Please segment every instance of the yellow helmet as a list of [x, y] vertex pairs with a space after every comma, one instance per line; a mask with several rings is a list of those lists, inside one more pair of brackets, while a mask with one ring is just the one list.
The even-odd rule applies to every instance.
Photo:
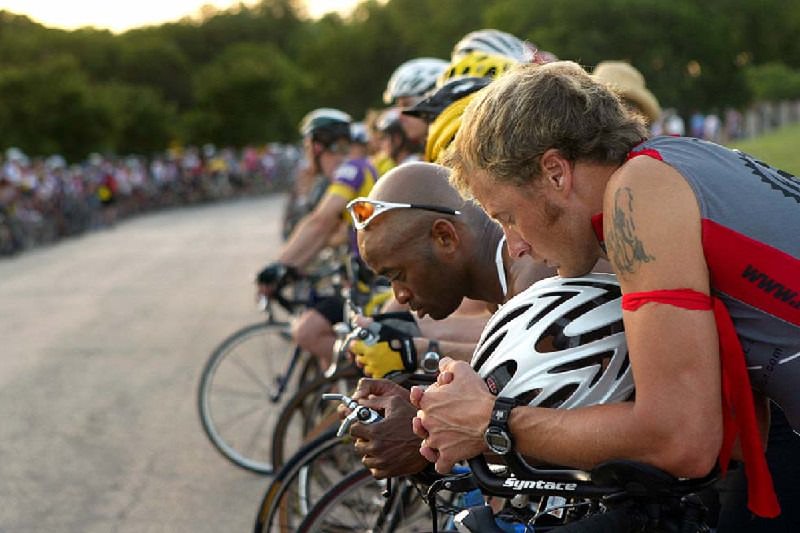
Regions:
[[471, 52], [456, 60], [438, 77], [436, 87], [440, 88], [452, 79], [463, 77], [480, 77], [497, 78], [519, 62], [506, 56], [485, 53], [480, 51], [475, 52]]
[[475, 95], [474, 92], [453, 102], [441, 112], [433, 122], [429, 125], [424, 157], [426, 162], [438, 162], [445, 151], [454, 139], [461, 124], [461, 120], [464, 110]]

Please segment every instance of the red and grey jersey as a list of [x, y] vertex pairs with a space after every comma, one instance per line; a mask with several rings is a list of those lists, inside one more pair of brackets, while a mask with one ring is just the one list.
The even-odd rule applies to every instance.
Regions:
[[785, 172], [776, 169], [744, 153], [694, 138], [662, 136], [651, 139], [635, 147], [629, 157], [646, 156], [658, 159], [676, 169], [689, 183], [697, 199], [702, 219], [702, 243], [711, 278], [712, 291], [727, 307], [744, 351], [753, 389], [763, 393], [782, 407], [794, 429], [800, 432], [800, 180]]

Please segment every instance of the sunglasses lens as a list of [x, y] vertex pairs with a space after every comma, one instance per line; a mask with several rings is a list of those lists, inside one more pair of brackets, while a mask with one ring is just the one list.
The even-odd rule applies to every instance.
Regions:
[[356, 220], [361, 224], [372, 216], [375, 210], [375, 206], [367, 202], [360, 201], [352, 205], [352, 212], [355, 216]]

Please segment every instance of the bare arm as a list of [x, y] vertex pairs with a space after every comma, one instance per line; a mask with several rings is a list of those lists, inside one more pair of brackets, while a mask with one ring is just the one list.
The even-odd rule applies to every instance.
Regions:
[[417, 321], [423, 336], [429, 338], [470, 344], [474, 346], [480, 337], [482, 331], [491, 316], [487, 309], [482, 314], [469, 314], [455, 313], [442, 320], [434, 320], [427, 317]]
[[292, 265], [301, 268], [307, 265], [329, 241], [337, 232], [343, 223], [342, 214], [346, 205], [346, 200], [338, 195], [326, 194], [316, 208], [301, 221], [282, 250], [278, 259], [279, 262]]
[[[649, 463], [680, 476], [703, 476], [713, 467], [721, 442], [720, 372], [716, 330], [711, 311], [692, 311], [651, 302], [635, 312], [623, 312], [636, 390], [635, 402], [565, 410], [524, 407], [513, 409], [510, 421], [518, 452], [550, 463], [587, 469], [605, 460], [622, 457]], [[688, 185], [672, 168], [654, 160], [639, 158], [630, 162], [613, 177], [606, 192], [604, 211], [606, 241], [612, 266], [618, 275], [624, 293], [664, 289], [687, 288], [708, 293], [709, 281], [701, 245], [699, 209]], [[451, 384], [431, 387], [424, 393], [416, 389], [411, 396], [423, 411], [414, 426], [427, 440], [421, 451], [443, 472], [455, 461], [486, 450], [481, 438], [494, 400], [479, 377], [461, 363], [447, 362], [442, 369], [453, 374], [440, 376], [440, 380]]]

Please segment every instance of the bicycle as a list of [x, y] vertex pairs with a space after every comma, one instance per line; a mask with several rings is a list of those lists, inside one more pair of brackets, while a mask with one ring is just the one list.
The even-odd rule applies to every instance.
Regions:
[[358, 468], [360, 463], [356, 455], [345, 450], [341, 445], [349, 443], [349, 437], [337, 437], [338, 427], [334, 425], [302, 446], [277, 472], [266, 490], [258, 509], [254, 526], [254, 533], [295, 532], [299, 524], [316, 501], [337, 481]]
[[[303, 384], [313, 381], [322, 372], [316, 360], [293, 343], [287, 318], [298, 309], [312, 304], [324, 294], [340, 292], [345, 274], [341, 261], [329, 256], [314, 273], [297, 281], [290, 287], [292, 294], [286, 297], [281, 291], [272, 299], [263, 298], [261, 305], [266, 319], [241, 328], [222, 341], [212, 352], [202, 371], [198, 389], [198, 409], [203, 429], [216, 449], [225, 457], [238, 466], [259, 474], [272, 474], [274, 470], [272, 448], [273, 439], [268, 437], [283, 407]], [[286, 316], [279, 316], [275, 303]]]
[[[349, 426], [337, 418], [319, 425], [324, 429], [320, 436], [304, 445], [278, 472], [266, 491], [258, 510], [254, 531], [260, 533], [299, 531], [304, 519], [309, 516], [320, 500], [333, 497], [327, 494], [332, 491], [336, 494], [340, 483], [346, 483], [348, 490], [353, 482], [356, 489], [364, 488], [369, 480], [374, 480], [368, 470], [360, 468], [360, 460], [349, 446], [350, 440], [348, 433]], [[411, 516], [407, 511], [412, 508], [418, 512], [413, 514], [416, 525], [429, 522], [427, 508], [418, 497], [414, 499], [409, 497], [419, 492], [407, 490], [411, 487], [406, 485], [406, 497], [393, 501], [390, 524], [402, 523], [407, 524]], [[414, 384], [429, 384], [433, 378], [425, 374], [397, 374], [392, 377], [407, 386]], [[329, 505], [328, 499], [321, 505]], [[363, 478], [354, 475], [361, 473]], [[374, 487], [365, 487], [368, 491]]]
[[[527, 531], [568, 533], [637, 532], [662, 533], [704, 533], [711, 530], [705, 520], [706, 508], [700, 495], [716, 481], [717, 470], [700, 479], [679, 479], [655, 467], [634, 461], [614, 460], [600, 464], [589, 472], [569, 469], [543, 469], [532, 467], [516, 454], [512, 453], [505, 456], [507, 467], [490, 466], [483, 455], [469, 460], [470, 473], [466, 475], [484, 494], [506, 498], [506, 505], [499, 512], [484, 504], [465, 509], [454, 520], [460, 532], [505, 533], [510, 523], [519, 531]], [[472, 487], [461, 478], [444, 478], [431, 485], [427, 498], [431, 498], [441, 489], [453, 490], [457, 481], [461, 487]], [[434, 518], [433, 533], [439, 530]]]
[[[490, 465], [482, 455], [468, 461], [469, 466], [456, 474], [442, 477], [429, 472], [389, 481], [375, 480], [365, 468], [344, 476], [317, 500], [305, 499], [302, 511], [306, 516], [298, 525], [296, 516], [291, 531], [396, 531], [417, 530], [427, 523], [435, 533], [444, 519], [447, 530], [496, 533], [525, 531], [575, 533], [624, 532], [662, 532], [703, 533], [710, 530], [705, 520], [706, 508], [700, 494], [716, 481], [716, 470], [699, 479], [678, 479], [654, 467], [631, 461], [609, 461], [588, 472], [580, 470], [532, 467], [521, 457], [513, 453], [503, 457], [506, 465]], [[503, 506], [498, 510], [486, 504], [484, 496], [501, 498]]]
[[[428, 472], [401, 478], [386, 480], [376, 480], [367, 469], [362, 469], [348, 475], [330, 488], [307, 513], [304, 519], [297, 528], [296, 532], [347, 531], [394, 532], [415, 531], [428, 531], [431, 524], [431, 507], [429, 503], [427, 485], [438, 476]], [[449, 529], [454, 527], [455, 516], [463, 509], [483, 502], [483, 496], [472, 484], [470, 490], [439, 491], [433, 496], [435, 503], [433, 507], [437, 523], [444, 521]], [[457, 466], [456, 471], [461, 472], [461, 468]]]

